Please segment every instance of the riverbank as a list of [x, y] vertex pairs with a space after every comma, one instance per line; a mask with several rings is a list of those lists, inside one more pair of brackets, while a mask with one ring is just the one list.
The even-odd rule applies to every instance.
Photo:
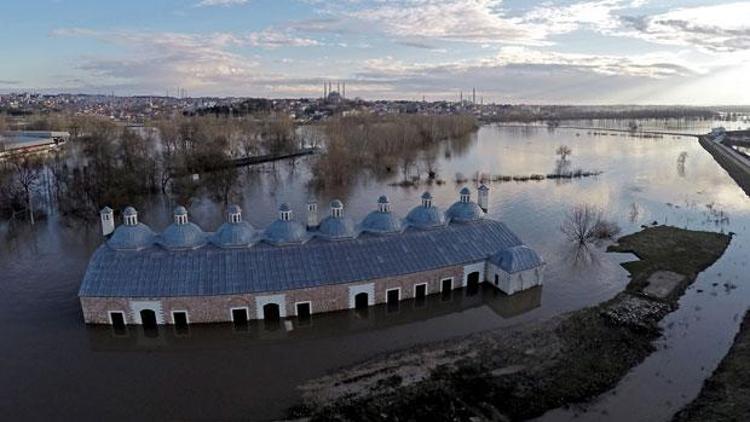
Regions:
[[621, 238], [610, 250], [634, 252], [642, 260], [624, 265], [633, 278], [624, 291], [605, 303], [547, 320], [423, 346], [380, 357], [302, 385], [303, 403], [289, 411], [289, 417], [308, 417], [314, 420], [409, 420], [413, 419], [464, 420], [474, 417], [484, 420], [522, 420], [535, 417], [557, 407], [583, 402], [612, 388], [626, 373], [654, 350], [652, 342], [660, 336], [659, 321], [677, 307], [677, 300], [699, 272], [711, 265], [722, 255], [731, 240], [727, 235], [660, 226], [647, 228], [638, 233]]
[[704, 384], [703, 388], [698, 397], [675, 416], [673, 422], [729, 421], [750, 420], [750, 369], [750, 311], [745, 314], [743, 322], [730, 350], [713, 374]]
[[750, 160], [748, 160], [741, 154], [730, 147], [720, 143], [712, 141], [708, 136], [703, 136], [699, 138], [699, 143], [734, 180], [743, 190], [750, 197]]

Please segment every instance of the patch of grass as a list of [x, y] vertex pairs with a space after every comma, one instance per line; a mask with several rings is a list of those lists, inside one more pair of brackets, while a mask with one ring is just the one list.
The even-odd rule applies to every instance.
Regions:
[[617, 244], [609, 246], [607, 251], [632, 253], [639, 257], [639, 261], [629, 262], [621, 265], [633, 276], [626, 290], [633, 292], [640, 292], [647, 284], [648, 277], [655, 272], [660, 270], [671, 271], [685, 276], [692, 280], [699, 273], [711, 265], [723, 254], [731, 239], [729, 235], [720, 233], [688, 230], [667, 226], [657, 226], [646, 228], [637, 233], [621, 237]]

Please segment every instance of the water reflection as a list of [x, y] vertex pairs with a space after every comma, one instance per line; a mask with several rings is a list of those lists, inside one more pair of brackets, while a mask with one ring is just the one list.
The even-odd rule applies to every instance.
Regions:
[[398, 326], [405, 326], [478, 307], [485, 307], [501, 318], [512, 318], [528, 312], [541, 306], [543, 286], [537, 287], [509, 296], [488, 285], [482, 284], [473, 292], [463, 289], [452, 290], [445, 295], [432, 295], [417, 299], [410, 299], [389, 304], [384, 304], [362, 309], [319, 314], [314, 314], [307, 318], [293, 318], [271, 321], [252, 321], [239, 324], [198, 324], [184, 327], [168, 326], [148, 327], [133, 325], [121, 327], [105, 326], [90, 326], [86, 327], [91, 351], [128, 351], [154, 349], [168, 350], [245, 348], [255, 343], [284, 343], [290, 346], [302, 341], [326, 338], [346, 338], [358, 333], [374, 332]]
[[[546, 318], [606, 300], [621, 290], [629, 279], [618, 263], [633, 259], [632, 255], [603, 253], [604, 245], [588, 249], [581, 258], [559, 230], [566, 211], [583, 202], [604, 208], [627, 235], [655, 221], [693, 229], [733, 231], [737, 233], [724, 257], [699, 278], [665, 328], [668, 344], [630, 387], [617, 394], [622, 415], [631, 415], [636, 408], [649, 417], [645, 403], [659, 400], [658, 415], [667, 415], [691, 397], [729, 346], [750, 295], [746, 280], [750, 199], [692, 138], [641, 139], [624, 136], [596, 136], [573, 130], [537, 128], [505, 128], [492, 125], [481, 128], [475, 136], [442, 144], [436, 173], [447, 183], [404, 188], [389, 185], [400, 177], [362, 177], [343, 190], [324, 190], [314, 193], [321, 204], [338, 197], [346, 202], [346, 214], [357, 221], [371, 211], [381, 193], [390, 196], [394, 213], [403, 216], [415, 205], [422, 190], [430, 190], [437, 204], [444, 208], [454, 202], [462, 185], [451, 181], [456, 173], [525, 174], [546, 173], [555, 167], [555, 149], [562, 144], [570, 146], [575, 167], [604, 170], [601, 176], [559, 184], [553, 181], [493, 183], [491, 187], [489, 215], [504, 222], [548, 262], [544, 286], [525, 304], [502, 305], [527, 296], [489, 298], [484, 293], [474, 296], [429, 297], [422, 302], [403, 302], [391, 314], [384, 308], [372, 308], [367, 315], [314, 315], [306, 324], [292, 319], [271, 332], [253, 322], [244, 327], [196, 325], [179, 334], [171, 327], [151, 338], [134, 327], [115, 333], [109, 327], [85, 328], [76, 295], [88, 261], [101, 239], [97, 226], [55, 214], [31, 228], [25, 224], [0, 227], [0, 329], [8, 345], [0, 362], [0, 407], [20, 419], [129, 419], [275, 419], [298, 399], [297, 385], [341, 367], [399, 349]], [[292, 169], [285, 163], [248, 169], [242, 188], [242, 206], [250, 223], [261, 229], [275, 219], [279, 201], [289, 201], [298, 217], [304, 215], [304, 205], [310, 194], [309, 158], [303, 158]], [[223, 206], [200, 196], [191, 203], [191, 219], [209, 232], [223, 223]], [[156, 197], [140, 211], [145, 222], [158, 231], [170, 224], [172, 204], [163, 197]], [[687, 152], [684, 175], [674, 165], [682, 152]], [[707, 133], [713, 122], [701, 122], [688, 130]], [[663, 375], [654, 379], [654, 367]]]

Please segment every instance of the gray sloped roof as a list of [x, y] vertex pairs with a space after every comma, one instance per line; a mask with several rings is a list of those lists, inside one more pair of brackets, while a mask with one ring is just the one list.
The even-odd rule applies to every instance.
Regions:
[[519, 245], [502, 250], [490, 258], [490, 262], [498, 266], [508, 273], [514, 273], [534, 268], [543, 264], [544, 262], [534, 250], [524, 245]]
[[155, 246], [139, 251], [117, 251], [103, 244], [97, 249], [91, 259], [79, 292], [80, 297], [150, 297], [218, 295], [267, 292], [303, 288], [395, 276], [484, 260], [506, 248], [521, 245], [521, 241], [502, 223], [487, 218], [462, 224], [452, 224], [426, 231], [410, 229], [403, 233], [383, 236], [363, 234], [356, 238], [332, 242], [314, 239], [306, 243], [281, 246], [259, 243], [251, 247], [224, 249], [209, 245], [193, 250], [168, 250]]

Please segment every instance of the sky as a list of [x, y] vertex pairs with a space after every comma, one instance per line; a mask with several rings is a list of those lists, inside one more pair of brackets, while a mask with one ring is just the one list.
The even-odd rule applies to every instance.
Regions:
[[115, 0], [1, 0], [0, 9], [0, 92], [28, 91], [131, 95], [175, 95], [182, 89], [190, 96], [322, 97], [324, 81], [346, 81], [347, 96], [369, 99], [399, 99], [454, 100], [476, 88], [477, 101], [506, 103], [633, 104], [750, 104], [750, 2], [691, 0], [672, 1], [632, 0]]

